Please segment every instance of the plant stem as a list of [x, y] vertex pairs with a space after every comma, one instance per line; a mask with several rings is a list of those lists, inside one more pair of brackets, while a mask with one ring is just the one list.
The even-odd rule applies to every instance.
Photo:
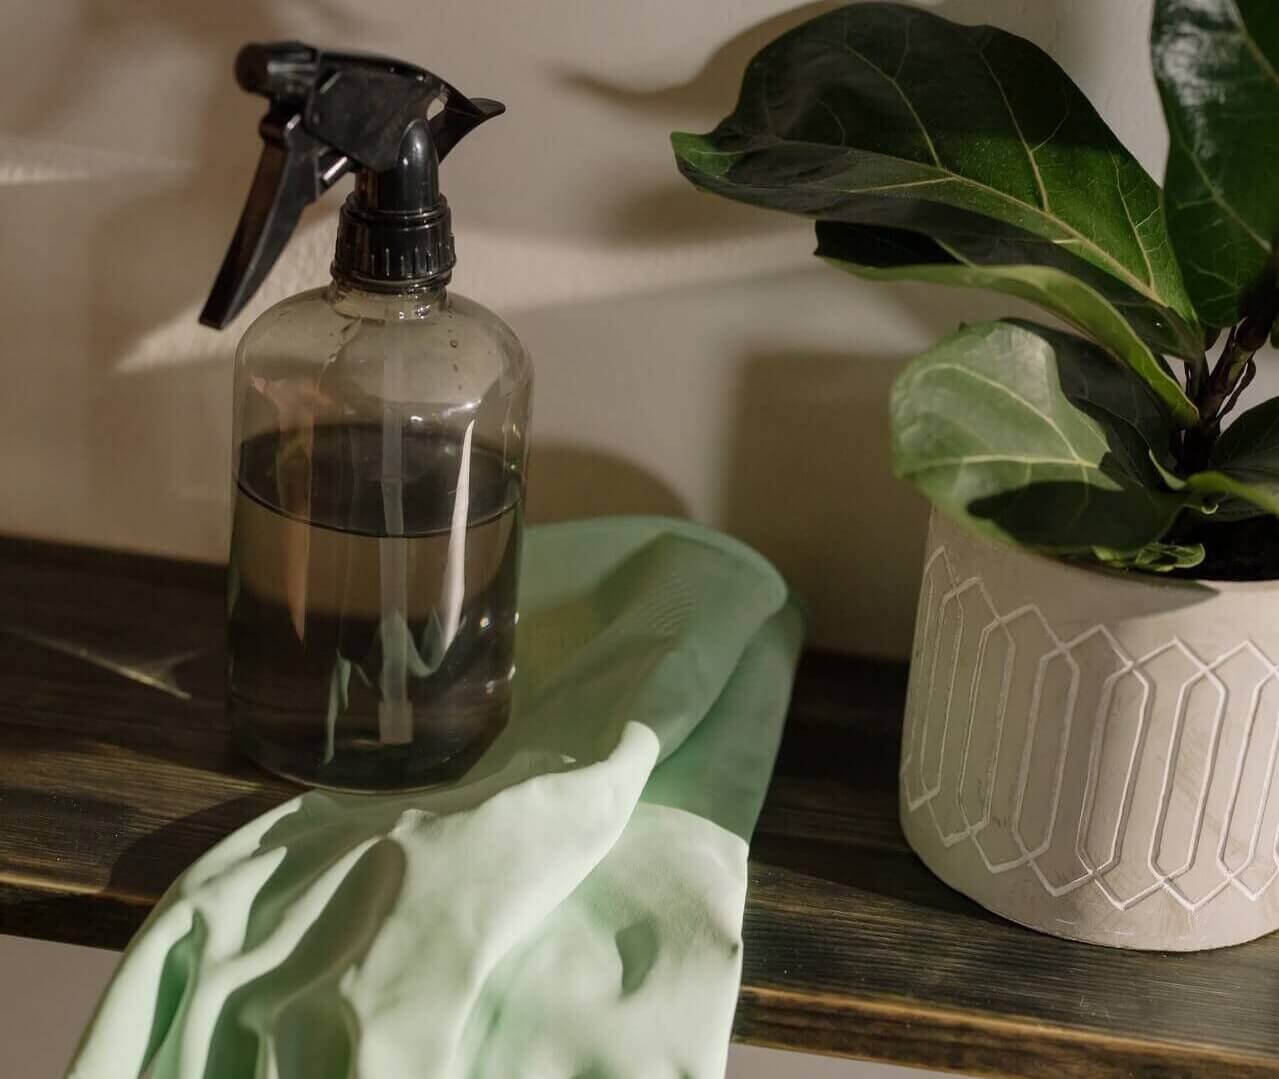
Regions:
[[1267, 341], [1279, 313], [1279, 293], [1269, 281], [1259, 303], [1230, 331], [1219, 358], [1205, 380], [1198, 368], [1191, 374], [1190, 391], [1201, 415], [1197, 425], [1186, 432], [1182, 445], [1181, 466], [1187, 474], [1204, 469], [1209, 463], [1213, 447], [1220, 433], [1222, 419], [1233, 409], [1255, 373], [1254, 355]]
[[1201, 355], [1194, 361], [1188, 364], [1186, 378], [1186, 391], [1191, 400], [1197, 402], [1201, 396], [1208, 373], [1206, 355]]
[[1242, 394], [1251, 383], [1256, 373], [1256, 365], [1255, 358], [1249, 358], [1242, 375], [1228, 399], [1221, 410], [1221, 416], [1226, 415], [1233, 410]]
[[1242, 347], [1239, 338], [1239, 326], [1231, 329], [1222, 353], [1212, 371], [1199, 403], [1201, 428], [1219, 420], [1222, 407], [1229, 397], [1252, 355]]

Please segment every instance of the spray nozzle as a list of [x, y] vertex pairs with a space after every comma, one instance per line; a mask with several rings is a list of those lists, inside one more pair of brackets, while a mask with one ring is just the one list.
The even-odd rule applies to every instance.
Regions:
[[[386, 57], [324, 52], [298, 42], [245, 45], [235, 61], [236, 80], [243, 89], [269, 98], [270, 106], [258, 129], [265, 145], [241, 219], [199, 321], [221, 329], [239, 312], [260, 286], [291, 236], [303, 209], [350, 171], [357, 173], [356, 188], [343, 205], [333, 272], [366, 288], [404, 290], [446, 281], [455, 261], [447, 202], [439, 192], [438, 165], [457, 142], [479, 124], [505, 111], [500, 102], [467, 98], [430, 71]], [[442, 108], [427, 116], [436, 101]]]

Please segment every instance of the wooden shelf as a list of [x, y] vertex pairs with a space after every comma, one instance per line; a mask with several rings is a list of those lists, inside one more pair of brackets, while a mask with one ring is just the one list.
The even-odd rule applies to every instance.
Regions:
[[[746, 1042], [991, 1075], [1090, 1079], [1279, 1076], [1279, 936], [1222, 952], [1169, 956], [1119, 952], [1046, 938], [996, 919], [936, 881], [908, 851], [895, 820], [896, 753], [906, 671], [900, 666], [811, 654], [801, 668], [777, 773], [755, 838], [745, 928], [745, 971], [735, 1033]], [[231, 752], [221, 701], [222, 573], [215, 567], [0, 539], [0, 932], [121, 948], [174, 875], [220, 837], [295, 792]]]

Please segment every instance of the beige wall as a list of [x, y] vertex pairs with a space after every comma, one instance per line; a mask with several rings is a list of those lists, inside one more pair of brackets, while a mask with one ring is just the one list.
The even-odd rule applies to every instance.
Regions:
[[[510, 113], [474, 135], [444, 167], [462, 258], [455, 286], [504, 313], [533, 349], [537, 366], [533, 511], [539, 518], [621, 510], [683, 513], [734, 531], [770, 554], [810, 598], [818, 643], [867, 652], [902, 654], [908, 642], [925, 506], [888, 474], [885, 395], [902, 358], [959, 322], [1009, 310], [1007, 302], [926, 288], [860, 284], [814, 262], [808, 225], [699, 196], [676, 175], [666, 141], [671, 128], [705, 130], [731, 107], [743, 63], [767, 38], [828, 4], [791, 10], [787, 0], [541, 0], [219, 0], [44, 0], [6, 5], [0, 42], [0, 278], [7, 388], [0, 396], [0, 530], [220, 559], [226, 538], [230, 354], [247, 317], [221, 336], [197, 326], [194, 318], [229, 238], [256, 158], [259, 103], [234, 88], [229, 62], [244, 39], [294, 37], [401, 54], [437, 68], [466, 92], [505, 99]], [[1031, 35], [1061, 56], [1120, 132], [1158, 173], [1164, 138], [1143, 49], [1150, 0], [944, 0], [931, 6], [963, 20], [992, 20]], [[254, 308], [325, 279], [336, 195], [308, 223]]]

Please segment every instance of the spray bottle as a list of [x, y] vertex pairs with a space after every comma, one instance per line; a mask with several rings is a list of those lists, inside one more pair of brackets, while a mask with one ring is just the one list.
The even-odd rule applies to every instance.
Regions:
[[356, 181], [341, 210], [331, 284], [278, 302], [252, 323], [240, 342], [235, 367], [233, 448], [234, 504], [228, 587], [228, 701], [233, 730], [240, 745], [264, 767], [306, 783], [349, 790], [413, 789], [462, 774], [503, 728], [509, 714], [532, 371], [526, 350], [496, 314], [447, 289], [455, 259], [449, 207], [439, 188], [439, 164], [464, 135], [504, 110], [498, 102], [467, 98], [425, 69], [388, 58], [325, 52], [296, 42], [245, 46], [235, 62], [238, 83], [271, 102], [259, 129], [265, 146], [239, 225], [200, 319], [222, 329], [253, 296], [293, 233], [302, 211], [350, 171]]

